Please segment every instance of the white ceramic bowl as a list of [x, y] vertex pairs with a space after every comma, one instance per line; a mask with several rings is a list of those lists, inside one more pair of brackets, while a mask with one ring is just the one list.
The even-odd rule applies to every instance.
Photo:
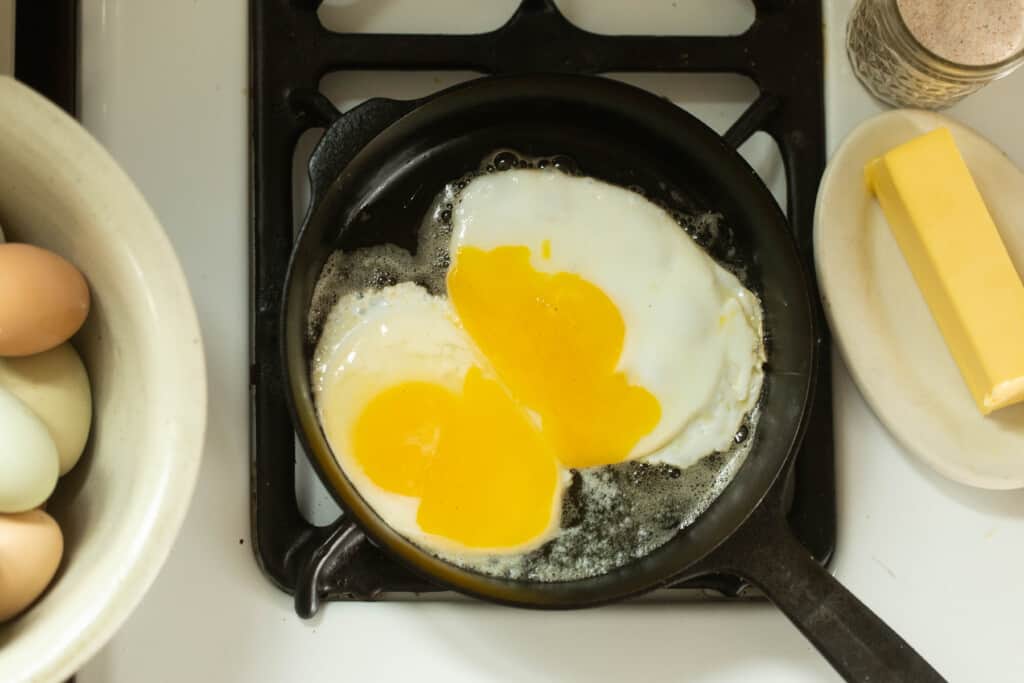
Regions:
[[30, 242], [61, 254], [81, 268], [90, 283], [94, 303], [89, 319], [74, 341], [82, 354], [92, 382], [95, 417], [87, 453], [74, 470], [62, 479], [48, 507], [65, 534], [65, 554], [56, 579], [42, 599], [23, 615], [0, 627], [0, 681], [62, 681], [99, 649], [127, 617], [157, 575], [181, 526], [195, 484], [204, 438], [207, 396], [203, 353], [197, 319], [182, 270], [164, 232], [137, 188], [106, 152], [76, 122], [41, 97], [9, 78], [0, 77], [0, 219], [9, 240]]

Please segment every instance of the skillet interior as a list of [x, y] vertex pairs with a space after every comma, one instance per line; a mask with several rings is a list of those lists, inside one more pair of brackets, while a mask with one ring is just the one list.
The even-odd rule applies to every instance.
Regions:
[[[293, 255], [285, 292], [282, 345], [293, 414], [307, 453], [331, 493], [375, 541], [431, 580], [493, 601], [539, 607], [568, 607], [598, 604], [630, 595], [688, 576], [688, 570], [734, 531], [759, 503], [799, 443], [814, 366], [814, 330], [804, 271], [782, 213], [754, 171], [712, 131], [684, 111], [644, 91], [602, 78], [574, 76], [484, 78], [438, 94], [380, 133], [336, 177], [312, 179], [326, 189], [311, 208]], [[477, 168], [485, 156], [505, 147], [533, 156], [567, 155], [576, 161], [583, 173], [623, 186], [640, 186], [650, 198], [674, 209], [721, 212], [732, 233], [733, 254], [711, 249], [724, 264], [743, 266], [746, 284], [760, 295], [764, 309], [768, 353], [762, 414], [754, 447], [732, 483], [695, 523], [647, 557], [604, 575], [577, 581], [547, 584], [482, 576], [434, 558], [392, 531], [358, 495], [336, 463], [316, 420], [309, 384], [308, 361], [311, 350], [305, 342], [305, 320], [313, 286], [327, 256], [338, 247], [347, 250], [389, 242], [415, 250], [417, 228], [431, 202], [445, 183]], [[328, 155], [343, 142], [329, 130], [313, 157]], [[629, 249], [629, 226], [623, 226], [623, 249]]]

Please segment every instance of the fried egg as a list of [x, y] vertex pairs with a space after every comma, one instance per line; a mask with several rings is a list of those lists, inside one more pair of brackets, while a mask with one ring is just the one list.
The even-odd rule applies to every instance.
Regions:
[[683, 467], [714, 451], [728, 450], [743, 419], [759, 398], [764, 358], [760, 306], [755, 295], [705, 253], [662, 208], [634, 192], [590, 178], [538, 170], [519, 170], [478, 176], [461, 192], [454, 208], [448, 293], [460, 322], [514, 396], [537, 416], [543, 432], [554, 442], [562, 463], [569, 467], [591, 467], [642, 457]]
[[459, 554], [524, 552], [544, 542], [557, 531], [561, 494], [568, 480], [552, 449], [529, 418], [495, 380], [453, 318], [448, 303], [410, 282], [345, 296], [338, 301], [328, 317], [313, 359], [312, 385], [321, 425], [340, 466], [369, 505], [396, 531], [434, 550]]
[[[359, 493], [390, 527], [426, 548], [454, 558], [524, 554], [558, 535], [562, 502], [572, 471], [641, 458], [684, 468], [712, 452], [729, 450], [745, 416], [759, 400], [764, 358], [760, 305], [755, 295], [705, 253], [664, 210], [634, 192], [591, 179], [553, 171], [517, 170], [475, 177], [452, 199], [449, 252], [443, 297], [410, 282], [343, 293], [327, 317], [312, 362], [312, 383], [319, 420], [336, 459]], [[436, 222], [424, 231], [447, 228]], [[391, 252], [375, 251], [378, 261]]]

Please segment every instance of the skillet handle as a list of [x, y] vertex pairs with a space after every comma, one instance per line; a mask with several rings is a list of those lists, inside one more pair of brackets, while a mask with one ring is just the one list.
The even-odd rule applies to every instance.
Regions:
[[711, 556], [711, 563], [756, 585], [787, 616], [846, 681], [912, 681], [916, 683], [945, 680], [897, 634], [814, 560], [809, 553], [793, 536], [783, 515], [762, 504], [732, 538]]

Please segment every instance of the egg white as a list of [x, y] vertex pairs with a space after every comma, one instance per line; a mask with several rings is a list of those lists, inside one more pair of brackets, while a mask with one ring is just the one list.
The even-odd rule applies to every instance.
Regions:
[[[711, 452], [729, 449], [745, 414], [756, 404], [760, 391], [764, 358], [760, 305], [756, 296], [706, 254], [665, 210], [634, 192], [587, 177], [570, 176], [557, 171], [520, 170], [478, 176], [460, 193], [453, 211], [452, 258], [455, 263], [459, 247], [472, 246], [487, 250], [508, 245], [525, 245], [531, 249], [533, 267], [542, 272], [574, 272], [602, 289], [620, 309], [627, 331], [618, 369], [657, 397], [663, 414], [655, 428], [638, 442], [630, 455], [685, 467]], [[550, 257], [542, 258], [542, 244], [550, 243]]]

